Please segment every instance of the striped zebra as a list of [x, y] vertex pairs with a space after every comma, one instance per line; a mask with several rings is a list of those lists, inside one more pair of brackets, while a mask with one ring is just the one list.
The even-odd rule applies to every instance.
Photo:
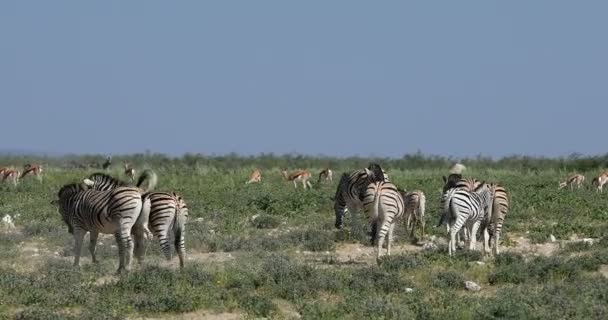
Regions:
[[[53, 200], [53, 204], [57, 205], [64, 221], [75, 240], [75, 251], [74, 266], [79, 266], [82, 244], [85, 234], [90, 232], [90, 241], [89, 248], [93, 263], [97, 262], [95, 251], [99, 233], [114, 234], [119, 252], [119, 264], [118, 273], [130, 270], [134, 248], [136, 257], [141, 264], [143, 257], [143, 241], [144, 235], [143, 222], [149, 218], [150, 202], [143, 195], [142, 189], [131, 187], [121, 187], [108, 191], [93, 190], [85, 184], [69, 184], [62, 187], [58, 193], [58, 200]], [[135, 249], [133, 245], [132, 233], [134, 235]]]
[[[150, 192], [145, 195], [151, 200], [151, 208], [149, 216], [149, 221], [144, 229], [148, 232], [148, 226], [151, 226], [151, 233], [159, 239], [160, 246], [164, 256], [168, 260], [172, 259], [170, 239], [173, 234], [174, 240], [174, 246], [180, 261], [180, 267], [183, 267], [185, 262], [185, 225], [187, 221], [188, 212], [188, 208], [184, 199], [176, 193], [160, 192]], [[103, 173], [97, 173], [92, 175], [87, 180], [91, 181], [90, 185], [93, 189], [100, 190], [111, 190], [126, 183]], [[157, 178], [154, 172], [150, 170], [144, 170], [138, 180], [137, 186], [140, 187], [147, 183], [149, 191], [150, 186], [155, 186]]]
[[487, 221], [491, 221], [492, 217], [492, 192], [485, 182], [472, 192], [454, 188], [450, 189], [443, 195], [442, 204], [444, 211], [439, 226], [447, 221], [450, 226], [449, 253], [450, 257], [456, 249], [456, 235], [464, 225], [468, 231], [469, 235], [468, 247], [471, 250], [475, 249], [476, 243], [477, 231], [481, 225], [484, 237], [484, 249], [487, 250], [489, 246], [489, 235]]
[[[335, 196], [330, 199], [334, 201], [335, 221], [335, 226], [338, 230], [343, 228], [344, 215], [348, 212], [357, 213], [362, 207], [361, 194], [371, 182], [389, 181], [388, 175], [378, 164], [371, 164], [366, 168], [349, 173], [343, 173], [337, 187]], [[351, 219], [353, 230], [357, 227], [356, 217], [352, 216]], [[372, 232], [372, 242], [375, 236]]]
[[404, 213], [405, 206], [403, 197], [394, 184], [386, 181], [380, 181], [369, 184], [362, 193], [361, 197], [364, 209], [372, 226], [372, 234], [374, 239], [377, 239], [377, 259], [380, 258], [382, 248], [386, 237], [388, 236], [387, 247], [387, 255], [390, 255], [394, 225], [395, 220], [401, 217]]
[[[444, 183], [443, 192], [444, 195], [448, 190], [452, 189], [456, 189], [465, 190], [471, 192], [477, 188], [480, 183], [477, 179], [471, 178], [463, 178], [461, 174], [452, 173], [446, 178], [444, 175], [443, 179]], [[457, 236], [457, 243], [461, 243], [460, 242], [462, 238], [467, 242], [469, 237], [467, 229], [463, 227]], [[450, 225], [448, 222], [446, 225], [448, 235], [450, 231]]]
[[404, 190], [399, 190], [403, 198], [404, 202], [405, 209], [404, 214], [404, 218], [406, 230], [411, 229], [410, 238], [413, 239], [416, 228], [419, 226], [422, 228], [422, 234], [421, 239], [424, 239], [425, 220], [424, 218], [426, 203], [426, 198], [424, 193], [420, 190], [416, 190], [408, 192]]
[[491, 183], [488, 185], [493, 196], [492, 213], [491, 217], [487, 223], [489, 224], [490, 244], [494, 255], [498, 255], [499, 251], [499, 242], [503, 224], [509, 208], [509, 200], [507, 191], [502, 185]]

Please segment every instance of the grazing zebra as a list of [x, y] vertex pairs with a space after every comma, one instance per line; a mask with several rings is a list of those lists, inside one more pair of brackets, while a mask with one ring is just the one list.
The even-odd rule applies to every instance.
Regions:
[[[158, 238], [162, 252], [168, 260], [172, 259], [169, 241], [172, 232], [175, 240], [174, 244], [180, 260], [180, 266], [183, 267], [185, 262], [185, 226], [188, 214], [188, 209], [186, 204], [182, 197], [174, 193], [160, 192], [149, 192], [156, 184], [156, 174], [150, 170], [145, 170], [139, 177], [137, 185], [139, 188], [146, 183], [148, 192], [144, 195], [151, 200], [150, 207], [149, 220], [145, 223], [143, 228], [146, 233], [150, 233], [148, 229], [148, 225], [152, 228], [151, 233]], [[89, 185], [96, 190], [111, 190], [126, 184], [126, 183], [103, 173], [97, 173], [84, 180], [90, 180]]]
[[131, 181], [134, 181], [135, 177], [135, 169], [131, 166], [129, 162], [124, 162], [124, 169], [125, 167], [124, 174], [128, 177], [129, 177]]
[[494, 256], [499, 254], [499, 243], [502, 227], [509, 208], [509, 203], [508, 194], [505, 188], [499, 184], [491, 183], [488, 186], [493, 196], [492, 209], [492, 213], [490, 219], [486, 222], [489, 224], [488, 229], [490, 236], [490, 247], [492, 248]]
[[603, 192], [603, 185], [607, 183], [608, 181], [608, 171], [604, 171], [606, 172], [602, 172], [599, 176], [595, 177], [592, 181], [592, 185], [593, 185], [596, 187], [596, 191], [599, 192]]
[[390, 255], [394, 225], [395, 220], [402, 216], [404, 212], [404, 200], [401, 194], [397, 189], [395, 185], [386, 181], [377, 181], [368, 185], [361, 194], [361, 198], [364, 209], [372, 226], [372, 235], [374, 240], [377, 240], [377, 260], [380, 257], [385, 238], [388, 234], [387, 251], [387, 255]]
[[297, 182], [302, 182], [303, 187], [305, 190], [308, 186], [308, 188], [312, 189], [312, 186], [309, 180], [311, 176], [310, 172], [306, 170], [297, 170], [288, 175], [287, 170], [282, 170], [282, 176], [288, 181], [293, 181], [294, 187], [295, 188], [297, 188]]
[[261, 182], [262, 176], [261, 171], [258, 169], [254, 169], [251, 173], [249, 177], [249, 180], [245, 183], [248, 184], [253, 183], [257, 183]]
[[333, 181], [333, 172], [331, 169], [327, 168], [320, 172], [318, 177], [318, 181], [319, 185], [321, 182], [328, 182], [332, 183]]
[[27, 164], [24, 166], [24, 170], [19, 179], [23, 179], [26, 175], [30, 174], [34, 176], [40, 181], [42, 180], [42, 165], [37, 165]]
[[426, 203], [426, 198], [424, 193], [420, 190], [416, 190], [409, 192], [403, 190], [399, 190], [403, 198], [404, 202], [405, 209], [404, 214], [404, 218], [406, 230], [411, 229], [410, 238], [414, 237], [415, 230], [419, 225], [422, 229], [422, 234], [421, 239], [424, 239], [425, 220], [424, 218]]
[[93, 190], [86, 184], [71, 184], [63, 186], [58, 193], [58, 200], [51, 202], [57, 205], [64, 221], [68, 227], [68, 231], [75, 237], [75, 253], [74, 266], [79, 266], [82, 243], [86, 233], [90, 231], [90, 241], [89, 248], [93, 263], [97, 262], [95, 253], [98, 233], [114, 234], [117, 242], [119, 253], [119, 264], [118, 273], [130, 270], [133, 253], [133, 241], [131, 234], [135, 235], [135, 256], [141, 264], [143, 257], [143, 243], [144, 233], [143, 222], [147, 221], [150, 208], [150, 201], [145, 198], [141, 189], [132, 187], [120, 187], [107, 191]]
[[492, 194], [490, 189], [485, 182], [472, 192], [453, 188], [447, 191], [443, 196], [442, 201], [442, 205], [444, 212], [440, 221], [439, 225], [443, 224], [446, 219], [450, 226], [449, 253], [450, 257], [455, 251], [456, 247], [456, 236], [465, 223], [470, 237], [468, 242], [470, 251], [474, 249], [476, 244], [476, 234], [481, 225], [484, 237], [484, 249], [488, 251], [489, 245], [489, 238], [488, 227], [486, 221], [491, 221], [492, 213]]
[[579, 190], [585, 179], [585, 176], [581, 174], [574, 174], [570, 176], [563, 182], [559, 182], [559, 188], [557, 189], [561, 189], [567, 186], [569, 186], [572, 191], [576, 185]]
[[[334, 201], [335, 221], [335, 227], [340, 230], [343, 226], [343, 220], [346, 212], [350, 212], [354, 213], [359, 212], [362, 207], [361, 194], [370, 183], [376, 182], [389, 181], [389, 178], [385, 171], [381, 169], [379, 165], [375, 164], [371, 164], [368, 168], [361, 169], [350, 173], [344, 173], [341, 178], [338, 184], [335, 196], [330, 199]], [[353, 231], [357, 228], [357, 218], [352, 215], [351, 219]], [[372, 243], [375, 238], [375, 233], [372, 231]]]

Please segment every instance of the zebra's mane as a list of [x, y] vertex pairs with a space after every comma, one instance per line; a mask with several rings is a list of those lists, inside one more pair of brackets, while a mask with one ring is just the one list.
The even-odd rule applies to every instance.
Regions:
[[81, 191], [88, 190], [89, 188], [88, 186], [82, 183], [71, 183], [73, 184], [68, 184], [63, 186], [59, 191], [58, 196], [61, 200], [62, 196], [68, 196], [77, 193]]
[[384, 174], [382, 169], [380, 165], [376, 163], [371, 163], [368, 167], [367, 169], [371, 171], [373, 171], [372, 172], [374, 176], [372, 177], [370, 177], [372, 182], [383, 182], [384, 180]]
[[99, 173], [93, 173], [89, 178], [90, 180], [97, 181], [105, 181], [109, 182], [118, 186], [129, 186], [129, 184], [128, 183], [113, 177], [107, 174], [98, 172]]

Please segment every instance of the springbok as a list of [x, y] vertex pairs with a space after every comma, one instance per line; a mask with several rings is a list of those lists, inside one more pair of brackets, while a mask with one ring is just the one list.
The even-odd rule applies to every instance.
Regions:
[[282, 170], [281, 173], [285, 180], [289, 181], [293, 181], [294, 187], [295, 188], [297, 188], [297, 182], [302, 182], [304, 189], [311, 188], [312, 188], [310, 181], [308, 181], [311, 177], [311, 175], [309, 171], [305, 170], [297, 170], [293, 172], [290, 174], [287, 173], [287, 170]]
[[246, 183], [246, 184], [255, 183], [260, 183], [262, 178], [262, 175], [260, 170], [258, 169], [254, 169], [250, 174], [249, 179]]
[[333, 181], [333, 173], [331, 169], [327, 168], [319, 172], [318, 183], [324, 182], [328, 182], [332, 183]]
[[559, 189], [561, 189], [567, 186], [569, 186], [572, 191], [576, 185], [579, 190], [585, 179], [585, 176], [581, 174], [574, 174], [570, 176], [564, 181], [559, 183]]
[[595, 177], [592, 181], [592, 186], [593, 184], [596, 188], [596, 191], [599, 192], [603, 192], [603, 185], [607, 183], [608, 181], [608, 171], [603, 171], [599, 176]]
[[19, 179], [23, 179], [26, 175], [30, 174], [34, 176], [40, 181], [42, 180], [42, 167], [43, 166], [34, 164], [35, 165], [29, 164], [24, 165], [24, 170]]
[[135, 169], [132, 167], [131, 166], [129, 162], [124, 162], [124, 166], [125, 170], [124, 169], [124, 174], [132, 180], [130, 181], [134, 181], [135, 173]]
[[17, 170], [13, 169], [7, 169], [9, 170], [5, 170], [3, 176], [2, 181], [4, 182], [8, 180], [9, 181], [15, 186], [17, 185], [20, 174], [21, 173]]

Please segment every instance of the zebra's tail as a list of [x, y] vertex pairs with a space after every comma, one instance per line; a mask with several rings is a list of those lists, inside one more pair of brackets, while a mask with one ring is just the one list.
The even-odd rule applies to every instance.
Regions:
[[152, 170], [148, 169], [145, 169], [141, 174], [138, 179], [138, 181], [136, 185], [137, 187], [143, 189], [144, 192], [150, 192], [156, 187], [158, 178], [157, 177], [156, 173]]
[[380, 210], [380, 200], [381, 194], [380, 190], [381, 188], [381, 184], [377, 184], [372, 205], [372, 211], [370, 216], [372, 229], [371, 232], [371, 244], [374, 245], [378, 239], [377, 238], [377, 233], [379, 232], [379, 228], [378, 224], [380, 220], [384, 220], [379, 218]]
[[445, 223], [448, 218], [449, 214], [449, 208], [451, 201], [452, 195], [457, 190], [453, 188], [453, 189], [448, 190], [443, 196], [442, 200], [443, 208], [442, 206], [443, 211], [439, 222], [436, 227], [439, 227]]

